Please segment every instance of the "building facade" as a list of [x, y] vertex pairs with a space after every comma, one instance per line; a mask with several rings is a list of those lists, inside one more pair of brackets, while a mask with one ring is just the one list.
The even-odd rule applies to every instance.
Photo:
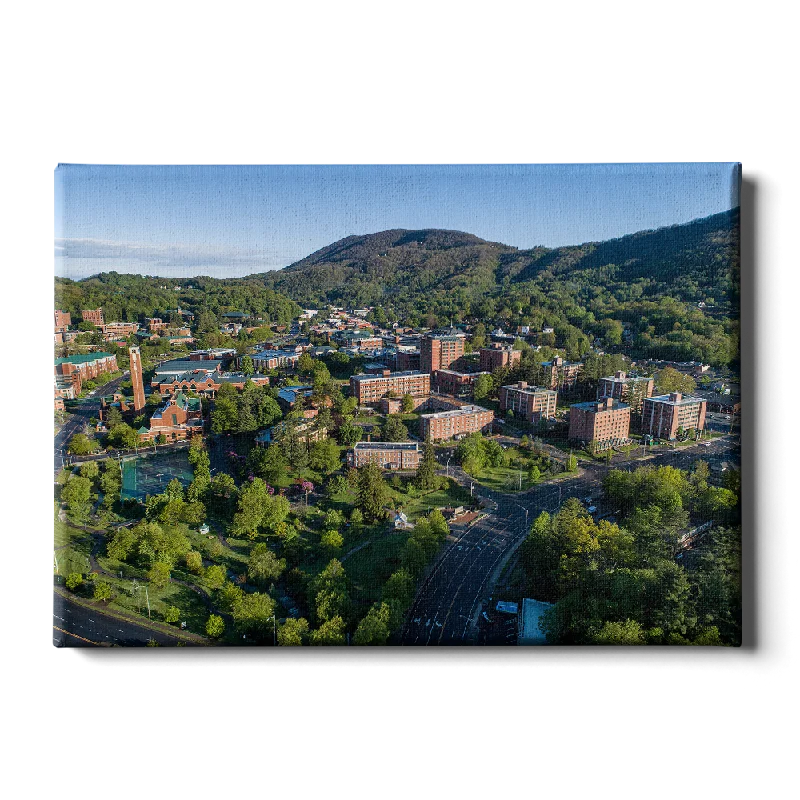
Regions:
[[101, 308], [92, 310], [88, 309], [81, 311], [82, 319], [84, 322], [88, 322], [98, 327], [102, 326], [104, 323], [103, 312]]
[[549, 419], [555, 416], [557, 403], [557, 392], [553, 390], [529, 385], [524, 380], [514, 384], [502, 386], [499, 393], [500, 408], [503, 412], [510, 410], [514, 413], [515, 417], [520, 417], [533, 424], [537, 424], [542, 419]]
[[543, 363], [544, 368], [547, 376], [547, 388], [559, 391], [567, 391], [575, 387], [578, 379], [584, 368], [583, 362], [569, 362], [560, 357], [556, 357], [552, 361]]
[[77, 373], [81, 381], [85, 382], [95, 378], [103, 372], [114, 372], [118, 370], [116, 355], [105, 352], [98, 352], [82, 355], [76, 355], [55, 359], [55, 375], [69, 376]]
[[70, 313], [65, 311], [55, 310], [54, 315], [54, 326], [56, 332], [64, 332], [71, 324], [71, 317]]
[[488, 375], [489, 372], [464, 373], [453, 370], [443, 369], [433, 373], [432, 379], [437, 391], [443, 392], [449, 394], [459, 397], [467, 397], [472, 395], [476, 378], [480, 375]]
[[405, 372], [392, 372], [386, 371], [381, 375], [355, 375], [350, 378], [350, 387], [352, 396], [356, 398], [359, 405], [375, 405], [392, 393], [399, 398], [406, 394], [414, 396], [430, 394], [430, 375], [422, 372], [409, 371]]
[[420, 415], [420, 431], [423, 439], [430, 437], [432, 441], [439, 441], [456, 438], [476, 432], [487, 432], [491, 430], [494, 418], [494, 412], [485, 408], [473, 405], [465, 405], [456, 409]]
[[203, 428], [200, 398], [189, 398], [182, 393], [178, 393], [157, 409], [151, 418], [149, 429], [142, 427], [138, 432], [141, 438], [145, 440], [152, 440], [163, 435], [167, 441], [176, 441], [202, 434]]
[[445, 331], [432, 331], [423, 337], [420, 344], [420, 371], [430, 374], [435, 371], [449, 368], [452, 364], [464, 355], [466, 335], [462, 332], [452, 328]]
[[630, 406], [610, 397], [606, 397], [599, 400], [575, 404], [570, 407], [570, 416], [569, 439], [578, 442], [588, 443], [595, 442], [601, 448], [620, 445], [629, 442], [630, 415]]
[[423, 449], [418, 442], [359, 442], [347, 454], [347, 466], [359, 468], [373, 462], [383, 469], [396, 470], [416, 470], [423, 455]]
[[694, 430], [698, 432], [704, 430], [706, 411], [706, 401], [698, 397], [688, 396], [676, 392], [665, 395], [644, 399], [642, 409], [642, 432], [656, 438], [671, 440], [676, 439], [680, 428], [684, 431]]
[[613, 376], [601, 378], [598, 385], [598, 398], [612, 397], [630, 405], [632, 414], [639, 414], [642, 408], [643, 400], [652, 396], [654, 384], [654, 379], [650, 377], [639, 377], [629, 376], [623, 371], [617, 371]]
[[521, 351], [513, 349], [513, 346], [506, 346], [498, 344], [480, 349], [480, 370], [489, 372], [502, 367], [512, 367], [519, 363], [521, 358]]
[[259, 371], [266, 371], [295, 366], [301, 354], [300, 352], [293, 350], [265, 350], [254, 354], [251, 356], [255, 369]]

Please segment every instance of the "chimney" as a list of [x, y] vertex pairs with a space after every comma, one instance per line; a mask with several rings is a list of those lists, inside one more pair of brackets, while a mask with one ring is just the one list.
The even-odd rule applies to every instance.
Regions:
[[680, 402], [682, 398], [682, 394], [678, 392], [672, 392], [669, 396], [670, 401], [674, 403]]
[[615, 377], [619, 380], [624, 381], [626, 378], [626, 372], [622, 371], [618, 371], [615, 373]]
[[608, 409], [612, 408], [613, 404], [613, 398], [611, 397], [605, 397], [603, 400], [603, 404], [606, 409]]
[[527, 388], [528, 384], [527, 381], [519, 381], [517, 385], [518, 385], [518, 388], [523, 389]]

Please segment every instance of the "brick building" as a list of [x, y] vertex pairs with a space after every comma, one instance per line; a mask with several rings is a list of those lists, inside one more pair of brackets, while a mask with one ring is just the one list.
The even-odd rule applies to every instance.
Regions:
[[465, 373], [447, 369], [437, 370], [432, 376], [433, 383], [438, 391], [460, 397], [472, 396], [475, 380], [480, 375], [488, 375], [488, 372]]
[[623, 444], [629, 442], [630, 414], [630, 406], [614, 398], [606, 397], [599, 400], [575, 404], [570, 407], [570, 416], [569, 439], [574, 441], [587, 443], [595, 441], [602, 448]]
[[360, 351], [369, 351], [382, 349], [383, 345], [382, 338], [368, 331], [360, 331], [346, 330], [334, 335], [333, 338], [344, 348], [354, 348]]
[[533, 424], [537, 424], [542, 419], [550, 419], [556, 415], [557, 392], [543, 387], [529, 386], [527, 382], [521, 381], [514, 384], [502, 386], [499, 393], [500, 409], [504, 412], [511, 409], [516, 417], [520, 417]]
[[155, 333], [162, 330], [165, 330], [169, 328], [169, 323], [160, 318], [146, 318], [146, 324], [148, 329], [151, 333]]
[[420, 420], [421, 437], [426, 440], [429, 436], [433, 442], [455, 438], [475, 432], [490, 432], [494, 418], [494, 412], [485, 408], [473, 405], [465, 405], [456, 409], [421, 415]]
[[430, 375], [422, 372], [411, 371], [403, 372], [391, 372], [387, 370], [381, 375], [355, 375], [350, 378], [350, 387], [352, 396], [356, 398], [359, 405], [375, 405], [392, 392], [399, 398], [406, 394], [414, 396], [430, 394]]
[[188, 372], [199, 370], [206, 372], [214, 372], [221, 373], [222, 369], [222, 361], [217, 359], [202, 361], [202, 366], [195, 361], [187, 359], [174, 359], [163, 362], [155, 368], [151, 383], [154, 388], [163, 382], [168, 382], [177, 378]]
[[[237, 390], [242, 390], [248, 378], [244, 373], [220, 373], [215, 371], [193, 370], [160, 382], [155, 389], [161, 394], [167, 396], [180, 392], [193, 392], [213, 399], [223, 383], [231, 383]], [[255, 385], [269, 385], [269, 378], [265, 376], [253, 375], [249, 378]]]
[[[402, 412], [402, 398], [395, 398], [383, 397], [378, 404], [378, 409], [381, 413], [388, 414], [397, 414]], [[428, 404], [430, 399], [428, 395], [412, 395], [413, 411]]]
[[105, 339], [109, 341], [116, 339], [124, 339], [136, 334], [140, 327], [138, 322], [109, 322], [99, 326]]
[[101, 308], [91, 310], [87, 309], [81, 311], [82, 321], [91, 323], [98, 327], [102, 326], [104, 323], [103, 312]]
[[479, 352], [480, 354], [480, 369], [489, 372], [502, 367], [513, 367], [518, 364], [521, 358], [521, 351], [513, 349], [513, 346], [506, 346], [499, 344], [494, 344], [489, 347], [481, 348]]
[[569, 362], [560, 357], [556, 357], [552, 361], [543, 363], [547, 378], [546, 382], [547, 388], [560, 391], [566, 391], [572, 389], [576, 384], [579, 376], [585, 367], [582, 362]]
[[394, 357], [394, 367], [396, 371], [420, 371], [421, 354], [418, 349], [408, 350], [410, 349], [398, 349]]
[[453, 327], [446, 330], [432, 331], [423, 337], [420, 344], [420, 371], [430, 374], [435, 371], [449, 368], [452, 364], [464, 355], [466, 335]]
[[704, 430], [706, 411], [706, 401], [698, 397], [685, 396], [678, 392], [660, 396], [645, 398], [642, 407], [642, 432], [656, 438], [671, 440], [675, 439], [680, 428], [685, 431], [694, 430], [698, 432]]
[[70, 313], [65, 311], [55, 310], [54, 315], [54, 328], [55, 332], [64, 332], [71, 324], [71, 317]]
[[62, 376], [78, 375], [81, 381], [85, 382], [95, 378], [103, 372], [114, 372], [118, 370], [116, 355], [104, 352], [98, 352], [81, 355], [76, 355], [55, 359], [55, 374]]
[[359, 442], [347, 454], [347, 462], [349, 467], [359, 467], [372, 463], [378, 464], [382, 469], [399, 470], [416, 470], [423, 455], [423, 449], [418, 442]]
[[130, 374], [134, 399], [134, 408], [137, 412], [144, 408], [146, 402], [143, 381], [143, 373], [140, 348], [136, 347], [129, 348], [130, 370]]
[[295, 366], [302, 352], [294, 350], [263, 350], [251, 356], [255, 369], [259, 371], [266, 371]]
[[598, 385], [598, 398], [607, 397], [613, 397], [631, 406], [631, 413], [636, 414], [640, 413], [644, 399], [652, 396], [654, 384], [653, 377], [636, 377], [627, 375], [625, 371], [617, 371], [614, 376], [601, 378]]
[[150, 428], [140, 428], [138, 432], [141, 438], [147, 440], [152, 440], [161, 435], [165, 436], [168, 441], [176, 441], [188, 438], [195, 435], [202, 434], [203, 428], [200, 398], [189, 398], [182, 393], [178, 393], [157, 409], [150, 420]]

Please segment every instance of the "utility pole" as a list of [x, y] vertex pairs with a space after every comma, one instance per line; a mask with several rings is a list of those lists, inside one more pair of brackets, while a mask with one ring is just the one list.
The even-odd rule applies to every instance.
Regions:
[[149, 595], [147, 586], [145, 585], [146, 600], [147, 604], [148, 612], [148, 619], [152, 618], [151, 617], [151, 611], [149, 603]]

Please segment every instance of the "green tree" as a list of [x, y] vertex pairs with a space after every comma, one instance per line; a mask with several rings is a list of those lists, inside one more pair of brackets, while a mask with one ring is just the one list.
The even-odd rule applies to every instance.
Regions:
[[117, 529], [113, 537], [106, 547], [108, 557], [115, 560], [121, 561], [125, 561], [134, 551], [138, 541], [138, 536], [136, 530], [123, 526]]
[[288, 618], [278, 627], [277, 636], [278, 646], [302, 646], [308, 637], [309, 625], [306, 619], [302, 618], [296, 619]]
[[437, 488], [439, 483], [438, 477], [436, 473], [438, 467], [438, 463], [436, 459], [434, 447], [429, 436], [424, 443], [422, 460], [420, 460], [415, 477], [415, 482], [418, 487], [423, 490]]
[[344, 446], [352, 447], [362, 439], [362, 430], [360, 426], [356, 425], [348, 419], [344, 419], [337, 432], [339, 442]]
[[408, 440], [408, 430], [398, 415], [389, 414], [383, 427], [382, 435], [385, 442], [402, 442]]
[[83, 578], [82, 574], [78, 573], [70, 573], [67, 577], [65, 582], [66, 586], [70, 591], [74, 591], [80, 587], [83, 583]]
[[487, 374], [481, 374], [476, 377], [473, 388], [473, 396], [476, 401], [484, 400], [489, 397], [494, 388], [492, 377]]
[[166, 587], [170, 582], [170, 565], [161, 561], [156, 561], [147, 573], [147, 578], [153, 586], [159, 589]]
[[97, 442], [82, 433], [78, 433], [71, 437], [68, 447], [69, 454], [79, 456], [86, 455], [92, 453], [97, 447]]
[[213, 590], [219, 589], [224, 585], [226, 578], [226, 571], [224, 567], [220, 565], [213, 565], [208, 567], [205, 573], [205, 579], [207, 586]]
[[211, 614], [208, 619], [205, 628], [207, 635], [213, 638], [218, 639], [223, 635], [225, 628], [224, 620], [219, 615]]
[[267, 594], [255, 592], [249, 594], [243, 593], [234, 605], [232, 614], [237, 631], [261, 640], [271, 637], [275, 623], [274, 618], [275, 603]]
[[242, 359], [241, 369], [244, 375], [249, 376], [253, 375], [255, 371], [253, 359], [249, 355], [245, 355]]
[[99, 467], [96, 461], [89, 461], [80, 465], [79, 470], [80, 476], [87, 479], [92, 480], [98, 477], [99, 473]]
[[317, 630], [312, 631], [310, 638], [311, 645], [320, 646], [338, 646], [346, 644], [345, 633], [345, 624], [343, 620], [340, 616], [336, 616], [323, 622]]
[[696, 388], [696, 384], [692, 377], [684, 374], [671, 367], [666, 367], [657, 373], [655, 382], [657, 390], [659, 394], [667, 394], [673, 392], [678, 392], [684, 394], [691, 394]]
[[402, 413], [407, 414], [414, 412], [414, 401], [413, 396], [407, 393], [403, 395], [401, 403], [401, 407]]
[[358, 479], [357, 492], [358, 496], [357, 505], [367, 519], [376, 520], [385, 516], [384, 506], [389, 502], [390, 495], [380, 467], [372, 462], [358, 469]]
[[321, 546], [327, 550], [336, 551], [340, 549], [344, 544], [344, 540], [341, 534], [336, 530], [331, 529], [323, 532], [320, 541]]
[[203, 568], [203, 562], [201, 553], [195, 550], [191, 550], [186, 553], [185, 558], [187, 569], [188, 571], [198, 575], [202, 574]]
[[73, 514], [85, 514], [91, 495], [91, 481], [87, 478], [81, 477], [77, 477], [73, 475], [62, 488], [61, 495], [62, 500]]
[[358, 625], [353, 640], [355, 645], [385, 645], [389, 636], [390, 607], [386, 602], [374, 604]]
[[309, 455], [309, 461], [311, 468], [326, 475], [330, 474], [338, 470], [341, 464], [340, 459], [340, 452], [335, 442], [329, 439], [325, 439], [313, 443], [310, 448]]
[[108, 602], [112, 598], [113, 594], [111, 585], [104, 581], [95, 581], [93, 596], [95, 600]]
[[642, 645], [646, 644], [646, 640], [645, 633], [640, 624], [634, 620], [628, 619], [622, 622], [609, 621], [605, 622], [602, 628], [594, 637], [594, 642], [599, 645]]
[[349, 608], [349, 582], [341, 562], [333, 558], [328, 564], [312, 582], [311, 589], [314, 596], [314, 601], [317, 619], [321, 621], [327, 621], [337, 617], [345, 617]]
[[171, 606], [166, 609], [164, 616], [165, 622], [170, 623], [175, 623], [179, 621], [181, 613], [179, 607]]
[[247, 573], [250, 579], [261, 586], [265, 586], [277, 580], [286, 568], [286, 559], [278, 559], [265, 543], [258, 543], [253, 547], [248, 560]]

